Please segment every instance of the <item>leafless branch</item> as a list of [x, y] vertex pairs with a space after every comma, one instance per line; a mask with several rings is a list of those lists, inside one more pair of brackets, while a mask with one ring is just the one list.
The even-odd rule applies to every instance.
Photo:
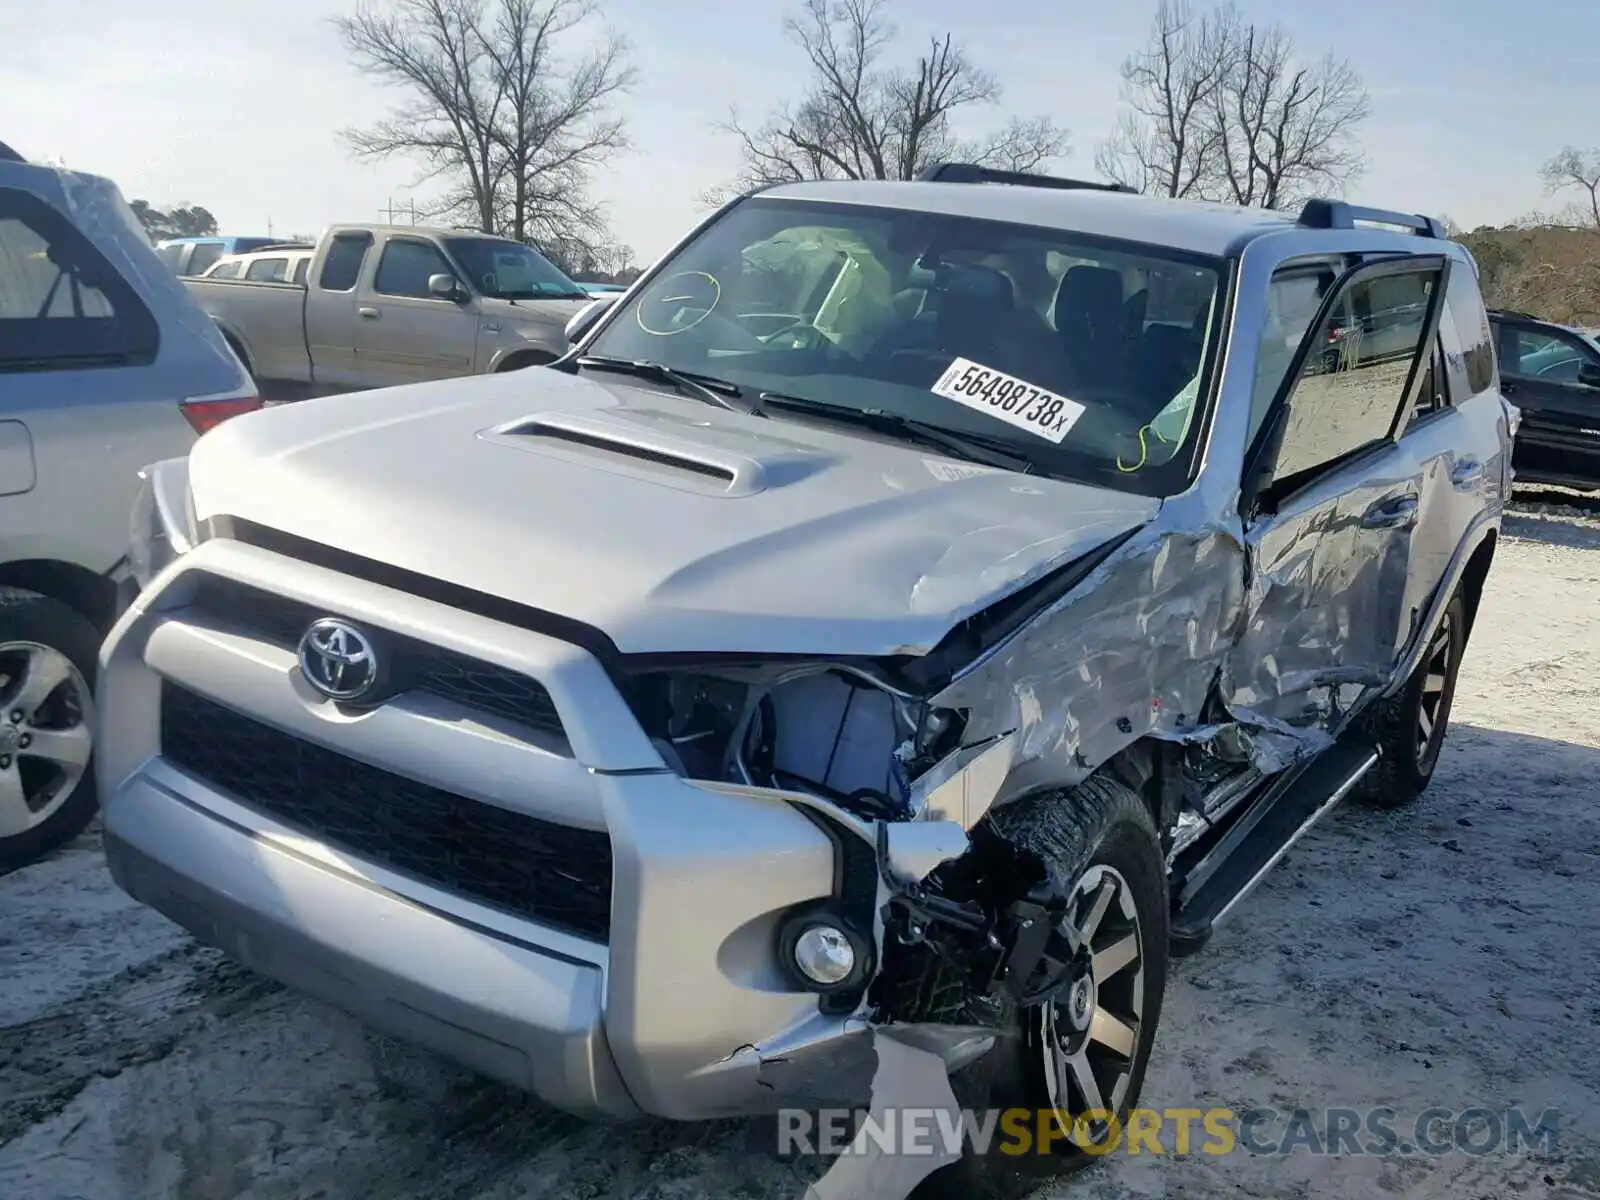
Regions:
[[591, 0], [399, 0], [393, 9], [364, 8], [335, 22], [358, 67], [392, 84], [403, 97], [388, 118], [367, 129], [345, 131], [346, 140], [360, 157], [406, 157], [420, 164], [418, 183], [444, 185], [428, 209], [463, 225], [524, 240], [569, 236], [604, 237], [604, 214], [587, 194], [591, 171], [627, 145], [624, 126], [610, 106], [635, 80], [626, 40], [609, 32], [581, 56], [562, 53], [572, 34], [598, 17]]
[[1568, 145], [1542, 166], [1541, 173], [1547, 196], [1574, 191], [1580, 195], [1584, 221], [1600, 233], [1600, 147], [1584, 152]]
[[996, 104], [1002, 91], [996, 77], [976, 66], [949, 33], [932, 39], [910, 66], [889, 67], [881, 62], [896, 33], [887, 16], [888, 0], [806, 0], [800, 12], [785, 23], [786, 32], [806, 57], [811, 82], [803, 97], [776, 110], [759, 126], [744, 125], [735, 111], [723, 128], [737, 140], [744, 166], [737, 181], [707, 194], [708, 202], [745, 188], [806, 179], [910, 179], [931, 162], [955, 157], [1018, 169], [1030, 169], [1065, 151], [1066, 133], [1047, 118], [1017, 119], [988, 137], [961, 139], [952, 129], [952, 115], [965, 109]]
[[1115, 179], [1167, 196], [1192, 196], [1274, 208], [1288, 206], [1315, 194], [1340, 194], [1366, 166], [1356, 138], [1371, 109], [1362, 81], [1348, 62], [1329, 56], [1313, 62], [1303, 60], [1283, 27], [1248, 24], [1230, 4], [1197, 16], [1184, 0], [1164, 0], [1158, 11], [1147, 47], [1124, 63], [1124, 109], [1110, 138], [1100, 149], [1097, 165]]

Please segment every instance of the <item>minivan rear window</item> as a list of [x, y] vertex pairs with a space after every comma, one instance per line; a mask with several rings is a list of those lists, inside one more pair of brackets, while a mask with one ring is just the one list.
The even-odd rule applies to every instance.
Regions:
[[68, 219], [32, 193], [0, 187], [0, 372], [136, 365], [154, 360], [159, 348], [159, 327], [148, 309], [113, 266]]

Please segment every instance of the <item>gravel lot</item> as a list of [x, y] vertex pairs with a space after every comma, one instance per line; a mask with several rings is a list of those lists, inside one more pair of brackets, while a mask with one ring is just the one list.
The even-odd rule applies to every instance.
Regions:
[[[1600, 519], [1575, 509], [1523, 503], [1510, 518], [1457, 696], [1453, 732], [1433, 787], [1421, 805], [1397, 814], [1345, 807], [1312, 833], [1199, 956], [1177, 964], [1145, 1100], [1151, 1106], [1260, 1108], [1393, 1107], [1400, 1132], [1427, 1108], [1560, 1109], [1560, 1140], [1553, 1156], [1118, 1156], [1058, 1192], [1083, 1200], [1129, 1197], [1287, 1197], [1577, 1200], [1600, 1195], [1600, 893]], [[350, 1020], [235, 969], [111, 887], [92, 834], [55, 859], [0, 879], [0, 1197], [217, 1200], [228, 1198], [793, 1197], [813, 1169], [760, 1154], [746, 1125], [592, 1127], [366, 1035]]]

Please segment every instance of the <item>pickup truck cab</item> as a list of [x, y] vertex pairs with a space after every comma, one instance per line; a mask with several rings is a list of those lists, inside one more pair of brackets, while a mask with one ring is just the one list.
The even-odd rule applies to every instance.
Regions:
[[214, 320], [269, 402], [515, 369], [555, 361], [566, 349], [564, 326], [592, 297], [532, 248], [509, 240], [475, 233], [404, 226], [331, 226], [318, 240], [303, 283], [207, 278], [184, 281], [201, 307]]

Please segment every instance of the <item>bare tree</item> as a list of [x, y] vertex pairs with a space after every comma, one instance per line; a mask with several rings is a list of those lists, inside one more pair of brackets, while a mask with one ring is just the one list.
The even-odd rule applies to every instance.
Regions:
[[1366, 166], [1357, 139], [1371, 106], [1358, 74], [1347, 61], [1328, 56], [1313, 62], [1302, 61], [1289, 34], [1281, 26], [1258, 26], [1244, 20], [1230, 3], [1198, 17], [1184, 0], [1165, 0], [1158, 9], [1148, 46], [1123, 63], [1124, 107], [1112, 136], [1100, 149], [1096, 163], [1114, 179], [1166, 196], [1189, 196], [1274, 208], [1295, 203], [1314, 193], [1340, 193]]
[[888, 67], [881, 62], [897, 32], [886, 16], [887, 0], [806, 0], [802, 12], [786, 21], [785, 30], [806, 56], [812, 81], [803, 98], [776, 111], [759, 128], [743, 125], [735, 112], [725, 128], [738, 139], [745, 165], [734, 189], [805, 179], [910, 179], [931, 162], [958, 158], [1013, 170], [1028, 170], [1065, 151], [1067, 133], [1048, 118], [1016, 119], [987, 138], [962, 139], [953, 128], [952, 115], [963, 109], [995, 104], [1002, 91], [996, 76], [977, 67], [950, 34], [934, 37], [911, 67]]
[[1197, 17], [1186, 0], [1160, 0], [1147, 47], [1124, 60], [1121, 69], [1124, 107], [1112, 136], [1096, 153], [1097, 168], [1110, 179], [1149, 193], [1175, 198], [1203, 194], [1216, 180], [1221, 139], [1214, 117], [1217, 99], [1228, 81], [1236, 48], [1238, 20], [1232, 9], [1223, 8]]
[[1370, 114], [1369, 98], [1351, 64], [1328, 55], [1313, 64], [1300, 64], [1291, 36], [1278, 25], [1262, 29], [1245, 24], [1240, 29], [1228, 79], [1212, 103], [1214, 127], [1218, 138], [1224, 198], [1242, 204], [1276, 208], [1301, 200], [1314, 192], [1339, 192], [1365, 169], [1365, 160], [1356, 143], [1356, 132]]
[[1547, 195], [1576, 191], [1581, 194], [1578, 209], [1582, 214], [1582, 221], [1600, 233], [1600, 147], [1584, 152], [1568, 145], [1542, 166], [1541, 173]]
[[403, 98], [387, 119], [366, 130], [346, 130], [345, 137], [360, 157], [412, 157], [424, 166], [419, 184], [437, 181], [443, 188], [427, 214], [526, 241], [580, 239], [596, 244], [604, 240], [604, 216], [586, 188], [592, 171], [626, 144], [623, 123], [611, 110], [611, 103], [635, 81], [624, 39], [609, 33], [583, 55], [562, 54], [568, 36], [598, 16], [590, 0], [399, 0], [388, 10], [365, 4], [352, 16], [335, 19], [339, 32], [359, 67], [399, 89]]

